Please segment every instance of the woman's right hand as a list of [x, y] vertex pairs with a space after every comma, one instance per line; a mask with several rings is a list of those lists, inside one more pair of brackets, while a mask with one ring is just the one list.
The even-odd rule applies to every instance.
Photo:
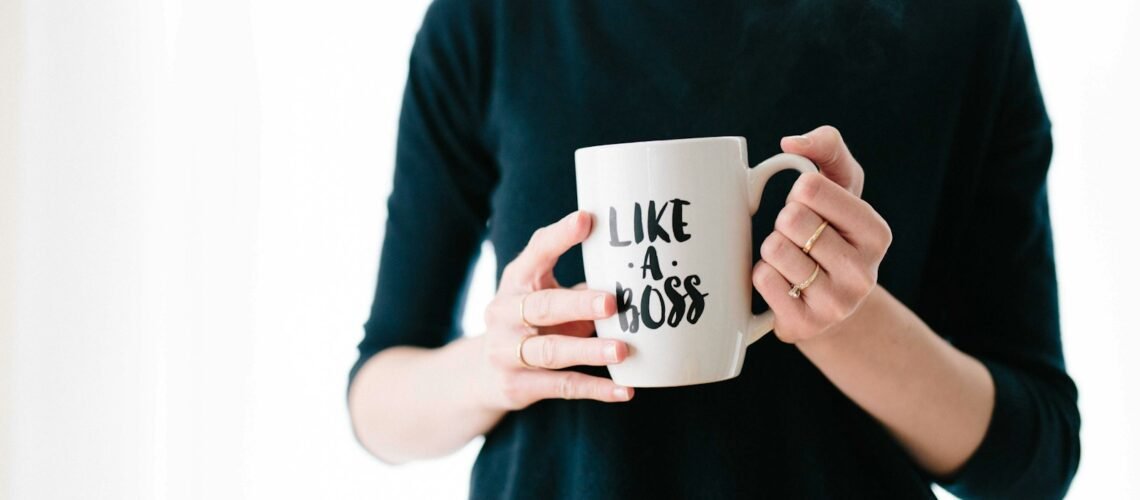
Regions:
[[608, 378], [596, 377], [573, 371], [556, 369], [579, 365], [606, 365], [620, 363], [628, 356], [628, 346], [619, 340], [595, 338], [593, 320], [609, 317], [616, 312], [616, 300], [613, 294], [585, 289], [584, 283], [569, 289], [560, 287], [553, 275], [553, 268], [562, 254], [585, 239], [590, 234], [592, 219], [588, 213], [578, 211], [536, 231], [518, 257], [504, 268], [497, 294], [485, 311], [486, 333], [480, 337], [482, 346], [475, 387], [484, 408], [502, 411], [522, 409], [541, 399], [590, 399], [607, 402], [629, 401], [633, 395], [633, 388], [617, 385]]

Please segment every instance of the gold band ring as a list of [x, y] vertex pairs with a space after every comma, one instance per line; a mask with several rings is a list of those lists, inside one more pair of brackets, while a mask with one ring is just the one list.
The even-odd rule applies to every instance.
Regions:
[[[529, 292], [523, 296], [520, 302], [520, 319], [523, 326], [529, 330], [537, 330], [537, 327], [528, 322], [525, 316], [525, 306], [526, 302], [529, 297], [533, 292]], [[521, 354], [520, 357], [521, 360]]]
[[801, 296], [801, 292], [810, 286], [816, 279], [820, 270], [819, 264], [816, 264], [815, 268], [809, 277], [804, 281], [794, 286], [788, 291], [788, 295], [794, 298], [798, 298]]
[[828, 227], [829, 223], [828, 221], [824, 220], [817, 228], [809, 238], [806, 242], [802, 248], [803, 252], [806, 254], [810, 253], [816, 242], [826, 228]]
[[519, 341], [517, 348], [517, 358], [521, 366], [524, 368], [530, 369], [537, 368], [526, 361], [523, 355], [523, 350], [525, 342], [530, 338], [535, 336], [535, 334], [527, 334], [522, 337]]

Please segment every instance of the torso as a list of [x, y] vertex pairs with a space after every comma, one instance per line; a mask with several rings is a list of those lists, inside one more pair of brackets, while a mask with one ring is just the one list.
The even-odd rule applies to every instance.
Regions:
[[[971, 161], [970, 117], [959, 112], [970, 96], [969, 51], [951, 50], [931, 20], [934, 6], [874, 2], [811, 9], [798, 3], [764, 2], [731, 7], [567, 0], [498, 3], [487, 124], [487, 138], [501, 176], [493, 198], [490, 234], [500, 269], [520, 252], [534, 230], [576, 209], [573, 151], [583, 146], [643, 140], [728, 135], [746, 136], [752, 164], [778, 152], [779, 138], [829, 123], [838, 127], [867, 174], [864, 196], [890, 223], [896, 238], [880, 272], [880, 283], [907, 304], [917, 299], [936, 231], [944, 187], [953, 162]], [[628, 404], [548, 400], [509, 415], [488, 436], [472, 475], [472, 496], [504, 498], [879, 497], [929, 497], [929, 482], [881, 426], [838, 391], [795, 347], [769, 336], [750, 347], [742, 374], [732, 381], [684, 388], [640, 389]], [[770, 185], [759, 213], [753, 219], [754, 258], [794, 177], [786, 174]], [[581, 255], [576, 248], [562, 258], [554, 274], [563, 285], [583, 282]], [[756, 294], [754, 309], [766, 308]]]

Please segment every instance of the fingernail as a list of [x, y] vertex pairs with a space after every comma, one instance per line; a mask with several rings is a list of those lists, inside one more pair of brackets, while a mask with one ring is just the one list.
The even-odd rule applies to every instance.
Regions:
[[593, 308], [596, 316], [600, 317], [604, 317], [606, 313], [606, 296], [603, 294], [596, 296], [593, 300]]
[[575, 224], [583, 224], [589, 221], [589, 215], [583, 211], [579, 210], [571, 213], [568, 217], [574, 220]]
[[802, 147], [806, 147], [811, 145], [811, 140], [809, 137], [802, 135], [795, 135], [793, 136], [787, 136], [786, 139], [789, 139], [797, 145]]
[[605, 346], [604, 351], [604, 355], [607, 361], [615, 364], [618, 360], [617, 344], [614, 342], [610, 342]]
[[631, 398], [630, 389], [626, 387], [615, 387], [613, 393], [615, 398], [621, 400], [628, 400]]

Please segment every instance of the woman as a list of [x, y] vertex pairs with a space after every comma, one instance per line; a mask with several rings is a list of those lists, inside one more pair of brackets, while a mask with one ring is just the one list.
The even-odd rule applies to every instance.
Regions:
[[[1020, 11], [1015, 2], [699, 2], [439, 0], [430, 7], [413, 49], [400, 126], [395, 178], [375, 300], [350, 380], [349, 403], [357, 437], [378, 458], [393, 463], [446, 454], [481, 434], [487, 438], [472, 474], [473, 498], [930, 497], [933, 481], [962, 496], [1043, 498], [1063, 496], [1079, 458], [1077, 392], [1063, 365], [1045, 181], [1052, 141]], [[590, 145], [699, 136], [741, 135], [749, 138], [751, 159], [778, 153], [776, 137], [806, 130], [778, 141], [778, 149], [812, 158], [822, 173], [798, 177], [782, 207], [771, 194], [754, 221], [756, 311], [770, 306], [776, 316], [775, 333], [752, 346], [740, 377], [716, 384], [634, 391], [606, 379], [604, 366], [623, 362], [629, 351], [623, 343], [593, 336], [592, 320], [615, 314], [614, 296], [569, 285], [584, 281], [579, 244], [590, 231], [590, 215], [575, 212], [573, 150]], [[472, 260], [483, 238], [491, 239], [499, 265], [499, 292], [487, 308], [485, 334], [460, 338], [457, 321]], [[823, 271], [796, 299], [786, 293], [818, 264]], [[823, 226], [810, 254], [800, 249]]]

